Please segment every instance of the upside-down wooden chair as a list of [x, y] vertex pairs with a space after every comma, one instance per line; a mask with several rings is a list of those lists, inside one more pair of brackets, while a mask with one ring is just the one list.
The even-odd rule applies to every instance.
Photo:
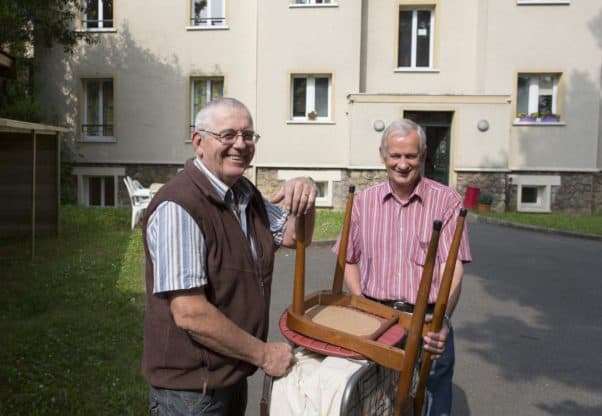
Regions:
[[[353, 185], [349, 191], [340, 244], [335, 270], [332, 290], [317, 292], [305, 297], [305, 250], [306, 246], [304, 217], [300, 217], [298, 222], [293, 302], [280, 320], [280, 328], [284, 336], [294, 343], [308, 349], [326, 354], [355, 358], [367, 358], [383, 366], [399, 372], [399, 381], [395, 397], [394, 414], [398, 416], [402, 414], [411, 414], [413, 402], [411, 395], [412, 383], [416, 386], [415, 374], [416, 364], [421, 350], [423, 333], [427, 331], [429, 326], [425, 327], [425, 318], [429, 292], [432, 280], [441, 226], [441, 221], [435, 221], [413, 314], [402, 312], [363, 297], [342, 293], [343, 282], [354, 190]], [[342, 330], [330, 324], [318, 323], [316, 319], [321, 312], [333, 307], [349, 309], [352, 314], [366, 314], [379, 322], [376, 329], [364, 334], [350, 333], [348, 329]], [[262, 414], [267, 415], [266, 403], [262, 402]], [[403, 338], [405, 338], [405, 348], [397, 347]]]
[[[457, 259], [462, 237], [467, 210], [463, 207], [460, 211], [448, 257], [446, 262], [438, 295], [433, 314], [430, 331], [439, 332], [442, 327], [446, 310]], [[430, 352], [424, 350], [420, 367], [418, 382], [414, 399], [414, 416], [422, 416], [424, 409], [426, 386], [432, 363]]]

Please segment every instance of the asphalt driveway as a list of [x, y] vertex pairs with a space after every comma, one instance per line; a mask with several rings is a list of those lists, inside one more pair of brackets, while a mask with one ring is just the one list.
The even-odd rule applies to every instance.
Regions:
[[[470, 222], [469, 233], [475, 262], [466, 266], [462, 297], [453, 319], [456, 335], [457, 362], [454, 383], [454, 415], [531, 415], [602, 416], [602, 242], [598, 241], [487, 224]], [[270, 338], [282, 339], [276, 324], [278, 317], [291, 302], [294, 264], [294, 250], [282, 250], [278, 253], [274, 278]], [[316, 244], [307, 250], [307, 292], [331, 287], [335, 259], [328, 244]], [[247, 415], [258, 415], [263, 373], [259, 372], [250, 379], [250, 394]]]

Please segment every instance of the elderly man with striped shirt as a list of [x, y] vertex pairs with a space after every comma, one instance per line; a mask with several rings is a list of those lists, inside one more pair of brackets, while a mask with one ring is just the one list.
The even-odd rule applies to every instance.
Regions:
[[[282, 376], [293, 361], [292, 349], [287, 343], [267, 341], [270, 293], [275, 250], [281, 245], [295, 246], [295, 220], [301, 213], [306, 215], [306, 236], [312, 238], [317, 187], [309, 177], [290, 179], [270, 202], [243, 175], [253, 157], [258, 136], [254, 130], [250, 112], [239, 100], [224, 98], [209, 103], [197, 114], [192, 142], [197, 157], [188, 161], [182, 171], [160, 189], [149, 205], [143, 225], [146, 265], [147, 303], [145, 313], [142, 371], [150, 386], [150, 415], [244, 415], [247, 401], [247, 378], [259, 367], [272, 376]], [[283, 201], [286, 211], [275, 204]]]
[[[351, 293], [364, 296], [388, 305], [411, 312], [415, 302], [434, 220], [439, 220], [443, 222], [436, 262], [435, 273], [429, 299], [431, 313], [438, 294], [442, 274], [448, 254], [462, 200], [457, 192], [448, 187], [421, 176], [421, 169], [426, 157], [426, 137], [423, 129], [411, 120], [403, 119], [393, 122], [383, 133], [379, 151], [387, 172], [387, 180], [364, 190], [356, 195], [353, 207], [345, 273], [345, 283]], [[446, 311], [446, 323], [438, 333], [428, 333], [424, 339], [424, 348], [431, 353], [434, 361], [427, 385], [427, 415], [434, 416], [450, 415], [451, 410], [454, 357], [454, 339], [450, 320], [459, 298], [464, 264], [472, 260], [468, 240], [468, 235], [465, 231], [461, 244]], [[338, 252], [338, 241], [332, 251]]]

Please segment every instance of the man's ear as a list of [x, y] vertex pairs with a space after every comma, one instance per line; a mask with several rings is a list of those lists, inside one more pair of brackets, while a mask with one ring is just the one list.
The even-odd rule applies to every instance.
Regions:
[[198, 131], [194, 131], [191, 138], [191, 142], [196, 154], [200, 157], [202, 157], [203, 153], [201, 144], [202, 142], [202, 137], [200, 132]]
[[424, 163], [426, 160], [427, 153], [427, 149], [426, 146], [423, 150], [421, 156], [420, 154], [420, 159], [421, 163]]

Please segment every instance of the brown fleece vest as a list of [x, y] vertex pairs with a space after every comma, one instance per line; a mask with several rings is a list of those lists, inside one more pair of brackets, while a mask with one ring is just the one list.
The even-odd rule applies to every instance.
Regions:
[[250, 182], [253, 193], [246, 212], [249, 232], [255, 240], [257, 259], [255, 263], [247, 240], [234, 214], [218, 196], [206, 177], [190, 160], [176, 177], [161, 188], [149, 205], [143, 224], [143, 232], [146, 260], [146, 281], [147, 299], [144, 326], [144, 348], [142, 360], [142, 373], [152, 386], [172, 389], [195, 390], [219, 388], [231, 385], [252, 374], [257, 369], [251, 364], [221, 355], [194, 341], [187, 332], [177, 327], [171, 315], [168, 297], [153, 295], [153, 268], [146, 241], [146, 226], [148, 219], [161, 202], [173, 201], [185, 209], [197, 223], [205, 237], [208, 284], [204, 289], [207, 299], [231, 320], [244, 330], [258, 338], [265, 340], [267, 336], [269, 316], [269, 307], [274, 254], [275, 249], [266, 211], [261, 194]]

